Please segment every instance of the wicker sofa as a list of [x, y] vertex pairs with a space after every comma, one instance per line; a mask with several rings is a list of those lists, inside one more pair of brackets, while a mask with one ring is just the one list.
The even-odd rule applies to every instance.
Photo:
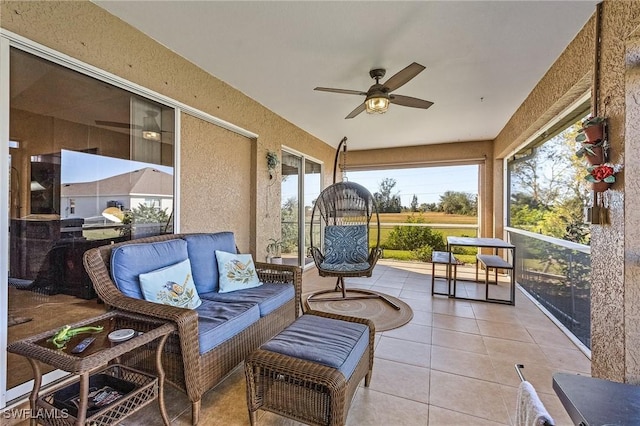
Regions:
[[[135, 268], [150, 262], [148, 270], [170, 265], [183, 255], [182, 247], [186, 245], [188, 257], [193, 268], [193, 279], [197, 288], [203, 277], [196, 270], [204, 264], [210, 269], [209, 261], [215, 263], [214, 250], [236, 251], [232, 233], [217, 233], [213, 234], [175, 234], [143, 238], [88, 250], [84, 256], [84, 265], [99, 297], [106, 305], [124, 311], [146, 315], [175, 323], [178, 331], [167, 340], [163, 356], [163, 364], [168, 382], [186, 392], [192, 404], [192, 424], [198, 424], [202, 394], [215, 386], [250, 353], [294, 321], [300, 313], [300, 302], [302, 273], [299, 267], [255, 262], [255, 266], [260, 280], [264, 284], [259, 287], [227, 293], [209, 292], [197, 289], [203, 304], [195, 309], [188, 309], [152, 302], [127, 294], [117, 275], [117, 268], [128, 269], [113, 261], [119, 253], [126, 253], [125, 258], [137, 259], [137, 249], [154, 249], [159, 254], [145, 261], [139, 261]], [[220, 312], [206, 313], [223, 305], [222, 316], [227, 315], [228, 308], [234, 309], [234, 305], [242, 310], [240, 324], [233, 318], [234, 326], [223, 333], [216, 333], [220, 329], [210, 330], [212, 322], [219, 322]], [[280, 300], [268, 302], [270, 309], [262, 309], [265, 299], [274, 298], [269, 295], [274, 289]], [[245, 311], [254, 310], [252, 319], [246, 321]], [[180, 247], [177, 257], [173, 247]], [[286, 292], [286, 301], [281, 297]], [[228, 320], [223, 327], [232, 322]]]

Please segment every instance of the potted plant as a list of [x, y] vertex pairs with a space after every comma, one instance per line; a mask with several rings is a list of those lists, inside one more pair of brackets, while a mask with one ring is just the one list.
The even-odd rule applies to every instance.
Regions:
[[594, 143], [590, 143], [585, 141], [581, 143], [581, 148], [576, 152], [576, 156], [580, 158], [584, 156], [591, 165], [595, 165], [604, 163], [605, 161], [604, 149], [603, 148], [604, 142], [601, 140]]
[[582, 128], [577, 132], [579, 132], [576, 138], [576, 141], [581, 143], [586, 141], [589, 143], [595, 143], [603, 139], [604, 131], [604, 124], [606, 120], [604, 117], [594, 116], [589, 116], [582, 121]]
[[272, 151], [267, 151], [266, 157], [267, 161], [267, 165], [270, 177], [272, 180], [275, 174], [276, 168], [280, 162], [277, 153], [276, 153]]
[[579, 158], [585, 155], [587, 160], [591, 165], [601, 164], [606, 161], [604, 147], [604, 126], [606, 119], [602, 117], [594, 116], [589, 116], [583, 120], [581, 124], [583, 126], [578, 131], [576, 138], [576, 142], [580, 143], [581, 147], [576, 154]]
[[585, 177], [586, 180], [592, 184], [592, 189], [596, 192], [604, 192], [616, 181], [615, 174], [617, 173], [622, 169], [622, 165], [614, 165], [606, 162], [605, 164], [593, 165], [587, 168], [588, 173]]
[[278, 239], [271, 238], [269, 243], [266, 248], [267, 252], [267, 263], [282, 264], [281, 250], [282, 248], [282, 241]]

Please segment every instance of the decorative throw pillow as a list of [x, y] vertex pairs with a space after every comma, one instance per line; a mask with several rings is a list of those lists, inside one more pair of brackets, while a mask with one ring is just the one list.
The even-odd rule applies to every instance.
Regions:
[[198, 294], [193, 281], [190, 261], [187, 259], [179, 263], [147, 273], [140, 274], [139, 277], [141, 289], [145, 299], [152, 302], [165, 304], [178, 307], [193, 309], [197, 308], [202, 302]]
[[219, 293], [223, 293], [256, 287], [262, 285], [258, 277], [252, 258], [250, 254], [237, 254], [216, 250], [215, 253], [218, 265], [219, 275]]
[[368, 259], [368, 249], [367, 230], [366, 225], [332, 225], [326, 227], [324, 240], [325, 244], [325, 262], [329, 264], [354, 264], [366, 262]]

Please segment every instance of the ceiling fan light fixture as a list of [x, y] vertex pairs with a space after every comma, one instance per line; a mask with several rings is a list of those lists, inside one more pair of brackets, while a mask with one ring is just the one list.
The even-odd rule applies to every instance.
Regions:
[[388, 95], [382, 94], [377, 94], [366, 98], [365, 103], [365, 108], [367, 113], [371, 114], [376, 113], [380, 113], [380, 114], [384, 113], [388, 110], [389, 104], [389, 100]]
[[143, 126], [142, 135], [143, 139], [154, 141], [161, 141], [161, 130], [154, 116], [146, 116], [143, 120]]

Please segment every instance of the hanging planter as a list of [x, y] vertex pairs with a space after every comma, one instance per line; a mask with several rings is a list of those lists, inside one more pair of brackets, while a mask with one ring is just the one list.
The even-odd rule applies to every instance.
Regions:
[[595, 116], [597, 117], [589, 117], [582, 121], [582, 128], [578, 131], [578, 135], [576, 137], [576, 141], [582, 143], [589, 143], [594, 144], [603, 141], [604, 137], [604, 130], [605, 118]]
[[267, 161], [267, 167], [269, 172], [270, 178], [271, 179], [273, 179], [275, 175], [276, 169], [276, 168], [280, 162], [277, 153], [276, 153], [272, 151], [267, 151], [266, 157]]
[[604, 164], [594, 165], [587, 168], [588, 173], [584, 178], [589, 182], [591, 182], [593, 191], [598, 192], [604, 192], [614, 183], [616, 179], [615, 175], [622, 169], [622, 165], [615, 165], [607, 163]]
[[600, 192], [604, 192], [607, 190], [611, 187], [612, 183], [604, 182], [605, 181], [601, 181], [599, 182], [592, 182], [592, 191], [600, 193]]
[[583, 142], [581, 148], [575, 154], [580, 158], [584, 156], [587, 161], [592, 165], [602, 164], [606, 162], [604, 147], [603, 148], [604, 141], [598, 141], [597, 143], [593, 143]]

